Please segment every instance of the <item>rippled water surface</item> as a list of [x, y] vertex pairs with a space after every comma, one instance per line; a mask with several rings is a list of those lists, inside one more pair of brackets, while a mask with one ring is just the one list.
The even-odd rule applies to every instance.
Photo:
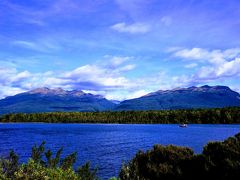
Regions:
[[196, 153], [200, 153], [205, 144], [210, 141], [223, 140], [228, 137], [240, 132], [240, 125], [190, 125], [186, 128], [181, 128], [177, 125], [135, 125], [129, 124], [125, 125], [111, 124], [53, 124], [31, 123], [19, 123], [15, 124], [0, 124], [0, 155], [5, 156], [10, 149], [14, 149], [21, 157], [21, 161], [25, 161], [30, 155], [31, 148], [35, 143], [39, 144], [43, 141], [46, 141], [46, 146], [56, 151], [59, 147], [64, 147], [64, 155], [77, 151], [78, 153], [78, 159], [76, 165], [80, 165], [84, 162], [91, 161], [92, 165], [99, 167], [98, 174], [101, 178], [105, 178], [117, 175], [123, 161], [130, 160], [135, 154], [140, 149], [144, 150], [149, 149], [155, 144], [162, 144], [164, 145], [171, 144], [183, 146], [187, 146], [193, 148]]

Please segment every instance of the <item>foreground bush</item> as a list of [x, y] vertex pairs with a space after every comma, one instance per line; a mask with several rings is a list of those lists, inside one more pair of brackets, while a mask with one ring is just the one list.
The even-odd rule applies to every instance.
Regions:
[[0, 160], [0, 179], [9, 180], [7, 179], [28, 180], [86, 180], [93, 180], [98, 179], [96, 175], [96, 168], [92, 172], [90, 169], [90, 165], [91, 164], [87, 163], [80, 167], [75, 171], [73, 168], [73, 164], [75, 163], [77, 154], [73, 153], [69, 155], [62, 159], [61, 160], [61, 155], [62, 149], [59, 149], [54, 157], [51, 150], [45, 151], [45, 146], [44, 148], [45, 143], [42, 143], [39, 147], [35, 146], [32, 149], [32, 153], [31, 157], [27, 163], [19, 165], [18, 156], [12, 151], [10, 152], [8, 157]]
[[232, 137], [229, 138], [223, 142], [216, 142], [210, 143], [205, 146], [202, 154], [195, 155], [191, 149], [187, 148], [172, 146], [173, 145], [167, 146], [155, 145], [152, 150], [145, 152], [140, 151], [136, 155], [130, 162], [122, 166], [120, 173], [120, 179], [125, 180], [144, 180], [167, 179], [205, 179], [209, 178], [220, 179], [240, 179], [240, 133]]
[[[222, 142], [216, 142], [208, 143], [204, 148], [202, 154], [195, 155], [192, 149], [183, 147], [179, 147], [171, 145], [167, 146], [155, 145], [152, 150], [138, 152], [134, 158], [122, 167], [119, 174], [119, 178], [112, 178], [109, 180], [137, 180], [180, 179], [223, 179], [240, 180], [240, 133]], [[96, 175], [96, 169], [90, 171], [90, 165], [88, 162], [74, 171], [73, 166], [76, 160], [76, 153], [72, 153], [64, 158], [61, 158], [62, 149], [59, 149], [54, 156], [50, 150], [46, 151], [43, 142], [39, 147], [35, 146], [32, 149], [32, 156], [26, 164], [19, 164], [18, 157], [12, 150], [7, 158], [0, 160], [0, 180], [9, 180], [13, 179], [22, 180], [93, 180], [98, 179]]]

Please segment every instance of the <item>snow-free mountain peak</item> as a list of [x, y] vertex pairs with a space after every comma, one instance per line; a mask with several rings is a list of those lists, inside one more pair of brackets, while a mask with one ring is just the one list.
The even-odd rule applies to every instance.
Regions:
[[83, 92], [84, 91], [78, 90], [67, 91], [61, 88], [55, 88], [51, 89], [46, 87], [41, 87], [43, 88], [37, 88], [27, 92], [25, 93], [30, 94], [35, 94], [48, 95], [52, 95], [67, 96], [80, 96], [88, 94]]
[[240, 106], [240, 95], [226, 86], [211, 86], [206, 85], [198, 87], [193, 86], [188, 88], [177, 88], [170, 90], [161, 90], [154, 92], [148, 94], [139, 98], [128, 100], [121, 102], [119, 106], [117, 106], [117, 110], [152, 110], [175, 109], [181, 109], [204, 108], [216, 108], [232, 106]]

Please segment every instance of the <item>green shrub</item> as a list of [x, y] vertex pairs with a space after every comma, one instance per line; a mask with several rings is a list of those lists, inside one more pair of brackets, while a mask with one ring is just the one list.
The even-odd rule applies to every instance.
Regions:
[[155, 145], [152, 150], [149, 150], [145, 152], [140, 151], [136, 155], [131, 161], [123, 165], [120, 171], [119, 177], [123, 180], [144, 180], [167, 179], [204, 179], [208, 178], [221, 179], [240, 179], [240, 134], [238, 134], [233, 137], [229, 138], [223, 142], [218, 142], [210, 143], [205, 146], [202, 154], [195, 155], [191, 149], [187, 148], [172, 146], [173, 145], [167, 146]]
[[77, 171], [74, 171], [73, 166], [76, 160], [77, 153], [73, 153], [69, 155], [62, 159], [61, 158], [62, 148], [57, 151], [55, 157], [53, 157], [53, 153], [49, 150], [45, 151], [45, 141], [39, 146], [35, 145], [32, 149], [32, 153], [31, 157], [26, 164], [24, 163], [19, 165], [18, 161], [18, 157], [12, 150], [6, 159], [1, 159], [0, 164], [0, 179], [9, 180], [7, 179], [26, 180], [70, 180], [68, 179], [75, 180], [94, 180], [98, 179], [96, 175], [97, 170], [96, 168], [92, 171], [90, 168], [90, 164], [89, 162], [78, 168]]

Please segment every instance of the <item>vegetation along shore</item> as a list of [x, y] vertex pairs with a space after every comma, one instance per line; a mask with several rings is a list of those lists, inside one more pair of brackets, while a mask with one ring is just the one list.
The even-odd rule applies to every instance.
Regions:
[[240, 107], [230, 107], [228, 108], [200, 109], [176, 110], [147, 111], [118, 111], [96, 112], [60, 112], [38, 113], [33, 113], [29, 114], [25, 113], [10, 114], [2, 115], [0, 119], [0, 122], [34, 122], [57, 123], [109, 123], [132, 124], [167, 124], [182, 123], [205, 124], [236, 124], [240, 123]]

